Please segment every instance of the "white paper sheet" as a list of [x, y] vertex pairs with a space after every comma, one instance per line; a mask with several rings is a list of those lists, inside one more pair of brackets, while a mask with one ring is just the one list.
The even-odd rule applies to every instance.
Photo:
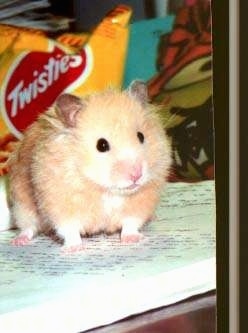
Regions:
[[101, 235], [85, 239], [86, 247], [85, 252], [75, 255], [61, 255], [61, 245], [44, 236], [39, 236], [30, 245], [23, 247], [13, 247], [9, 243], [16, 231], [0, 232], [0, 331], [5, 333], [14, 332], [47, 332], [74, 333], [116, 321], [127, 316], [172, 303], [196, 294], [215, 289], [215, 193], [213, 180], [193, 184], [177, 183], [169, 184], [156, 213], [156, 220], [145, 226], [144, 231], [145, 238], [139, 244], [126, 245], [120, 244], [118, 235], [107, 236]]

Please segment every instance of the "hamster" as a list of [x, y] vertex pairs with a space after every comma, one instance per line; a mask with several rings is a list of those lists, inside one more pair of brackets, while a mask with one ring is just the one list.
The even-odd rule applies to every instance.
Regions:
[[125, 243], [137, 242], [142, 238], [141, 227], [150, 220], [159, 201], [160, 193], [166, 183], [171, 161], [171, 151], [170, 144], [157, 114], [148, 102], [148, 95], [145, 83], [135, 80], [126, 90], [118, 91], [111, 89], [81, 98], [68, 94], [63, 94], [59, 96], [52, 107], [45, 112], [25, 131], [18, 147], [11, 157], [9, 163], [10, 195], [11, 203], [10, 207], [11, 215], [21, 233], [11, 241], [15, 245], [25, 245], [39, 233], [52, 229], [63, 239], [63, 248], [70, 252], [81, 250], [83, 246], [83, 236], [104, 232], [109, 233], [120, 232], [120, 241]]

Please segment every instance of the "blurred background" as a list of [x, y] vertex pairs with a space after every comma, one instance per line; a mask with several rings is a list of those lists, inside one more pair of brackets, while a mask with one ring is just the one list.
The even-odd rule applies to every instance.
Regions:
[[[21, 51], [28, 51], [32, 60], [26, 60], [26, 67], [22, 74], [27, 81], [26, 86], [29, 86], [28, 76], [41, 72], [43, 68], [36, 68], [41, 62], [36, 60], [36, 51], [44, 51], [41, 56], [47, 57], [51, 56], [49, 47], [42, 48], [41, 45], [51, 45], [56, 42], [61, 47], [65, 46], [79, 57], [87, 42], [92, 47], [94, 60], [92, 75], [72, 93], [81, 95], [104, 89], [110, 85], [119, 88], [126, 88], [132, 80], [139, 79], [146, 82], [151, 103], [159, 107], [165, 130], [171, 139], [173, 154], [173, 164], [170, 174], [170, 181], [194, 181], [214, 179], [214, 135], [212, 89], [212, 36], [210, 0], [72, 0], [32, 0], [0, 0], [0, 49], [2, 65], [0, 71], [4, 72], [8, 62], [15, 62]], [[24, 129], [23, 122], [25, 116], [28, 123], [53, 103], [58, 94], [68, 87], [78, 74], [70, 71], [60, 80], [56, 81], [46, 95], [39, 93], [38, 100], [34, 99], [34, 105], [26, 103], [30, 110], [22, 111], [18, 124], [20, 132]], [[9, 128], [3, 120], [0, 135], [9, 140], [4, 140], [4, 148], [12, 138], [8, 134]], [[8, 110], [8, 99], [4, 108]], [[7, 159], [5, 150], [3, 160]], [[2, 76], [9, 78], [7, 73]]]

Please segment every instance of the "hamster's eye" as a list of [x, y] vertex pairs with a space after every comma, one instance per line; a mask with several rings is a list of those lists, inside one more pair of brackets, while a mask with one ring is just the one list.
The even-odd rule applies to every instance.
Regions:
[[105, 152], [110, 150], [110, 146], [107, 140], [103, 138], [100, 138], [97, 142], [97, 143], [96, 147], [99, 152]]
[[141, 132], [137, 132], [137, 136], [140, 142], [140, 143], [144, 143], [144, 134]]

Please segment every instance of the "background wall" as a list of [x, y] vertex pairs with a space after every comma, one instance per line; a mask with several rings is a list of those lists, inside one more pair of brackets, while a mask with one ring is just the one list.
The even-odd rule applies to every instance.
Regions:
[[76, 19], [73, 25], [73, 30], [78, 31], [88, 31], [95, 27], [106, 14], [109, 11], [119, 4], [125, 4], [131, 6], [133, 9], [133, 13], [131, 22], [156, 17], [161, 17], [166, 15], [175, 13], [182, 4], [184, 0], [110, 0], [106, 1], [100, 0], [72, 0], [74, 1], [67, 0], [62, 2], [59, 0], [51, 0], [52, 7], [52, 11], [57, 14], [66, 15], [73, 17]]

